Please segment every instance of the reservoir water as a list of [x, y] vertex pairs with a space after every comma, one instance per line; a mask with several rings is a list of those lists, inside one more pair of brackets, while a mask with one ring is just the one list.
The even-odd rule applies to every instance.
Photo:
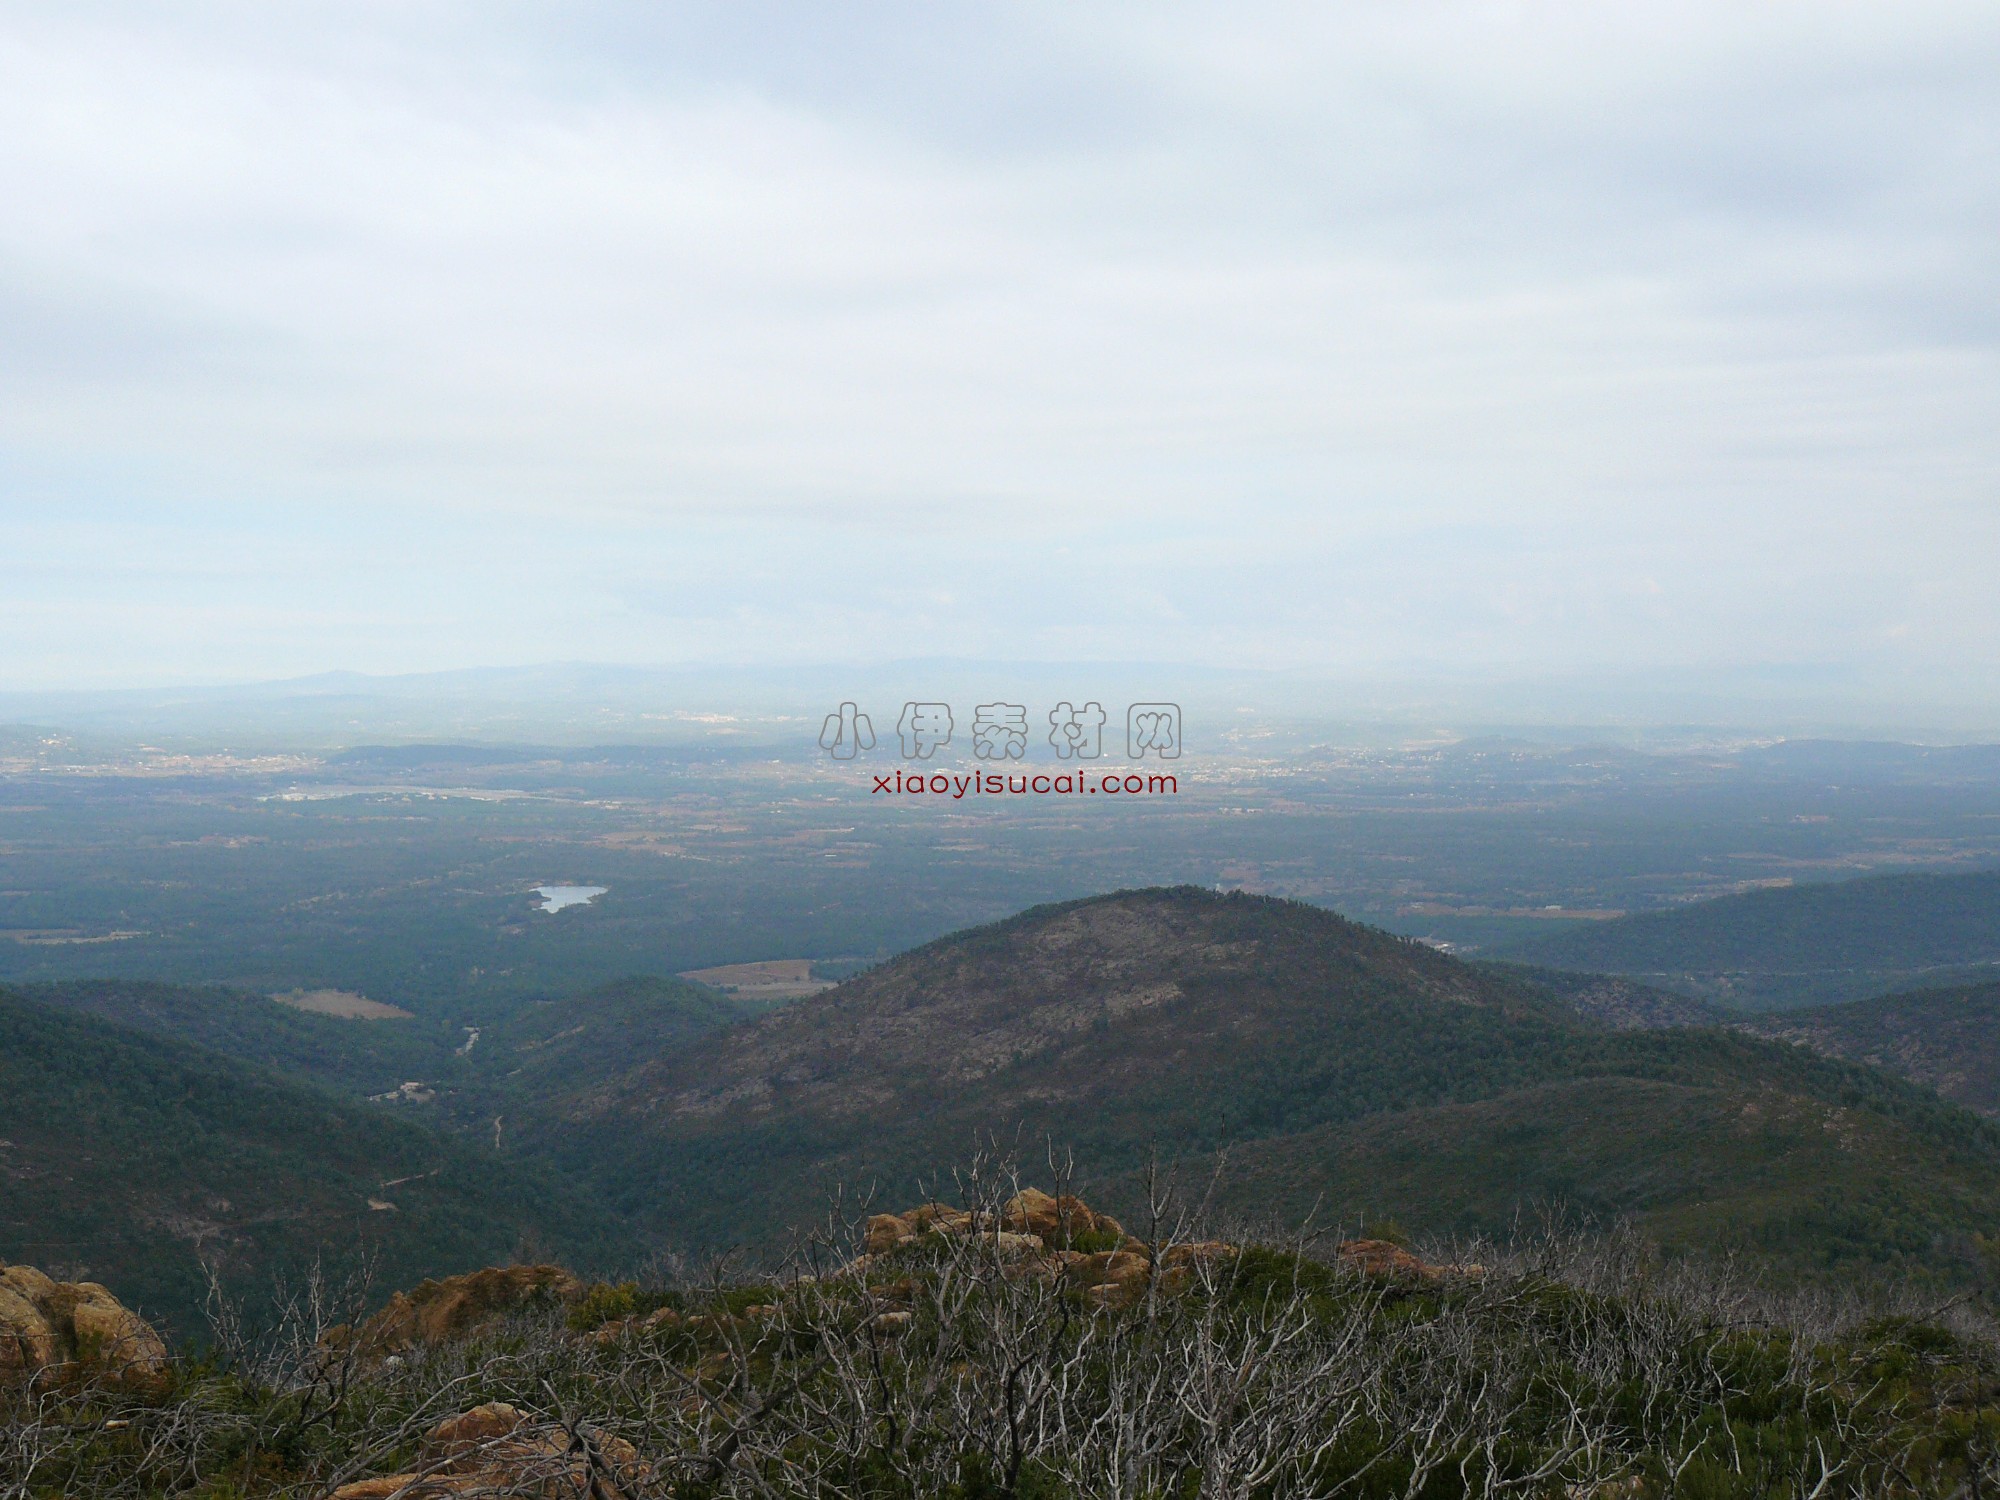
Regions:
[[595, 897], [605, 893], [607, 888], [592, 886], [548, 885], [534, 888], [535, 893], [543, 898], [541, 909], [552, 914], [570, 906], [587, 904]]

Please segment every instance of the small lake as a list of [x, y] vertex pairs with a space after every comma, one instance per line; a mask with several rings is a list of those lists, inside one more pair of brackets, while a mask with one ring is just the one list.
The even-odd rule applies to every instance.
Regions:
[[568, 907], [587, 904], [594, 898], [605, 893], [608, 888], [592, 886], [548, 885], [534, 888], [534, 893], [543, 897], [541, 909], [552, 914]]

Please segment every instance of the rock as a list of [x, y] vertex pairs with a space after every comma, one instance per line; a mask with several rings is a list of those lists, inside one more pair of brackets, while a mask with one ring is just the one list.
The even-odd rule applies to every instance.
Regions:
[[64, 1361], [66, 1340], [55, 1313], [57, 1283], [30, 1266], [12, 1266], [0, 1271], [0, 1372], [11, 1374], [30, 1373]]
[[1096, 1212], [1074, 1195], [1052, 1196], [1038, 1189], [1028, 1188], [1014, 1196], [1001, 1210], [1001, 1227], [1005, 1230], [1036, 1235], [1051, 1247], [1068, 1248], [1074, 1239], [1085, 1234], [1109, 1234], [1122, 1240], [1126, 1236], [1123, 1226], [1109, 1215]]
[[635, 1449], [621, 1438], [587, 1430], [574, 1436], [553, 1424], [537, 1423], [509, 1403], [491, 1402], [442, 1421], [424, 1439], [413, 1471], [352, 1482], [335, 1490], [329, 1500], [433, 1500], [437, 1497], [507, 1495], [539, 1497], [543, 1500], [622, 1500], [646, 1479]]
[[420, 1452], [419, 1462], [426, 1467], [441, 1464], [448, 1469], [474, 1467], [484, 1456], [484, 1448], [500, 1439], [513, 1435], [526, 1420], [517, 1408], [505, 1402], [489, 1402], [444, 1420], [433, 1429]]
[[905, 1217], [916, 1233], [960, 1234], [979, 1226], [979, 1219], [970, 1212], [932, 1201], [912, 1210]]
[[927, 1233], [960, 1234], [976, 1227], [975, 1215], [934, 1202], [924, 1204], [900, 1214], [877, 1214], [868, 1219], [864, 1228], [864, 1250], [870, 1254], [883, 1254], [916, 1240]]
[[584, 1297], [586, 1286], [567, 1271], [551, 1264], [485, 1269], [440, 1280], [426, 1280], [410, 1291], [395, 1293], [388, 1305], [364, 1323], [356, 1336], [365, 1354], [377, 1356], [436, 1346], [479, 1333], [508, 1315], [544, 1299], [571, 1305]]
[[1152, 1275], [1152, 1263], [1144, 1256], [1127, 1250], [1115, 1250], [1083, 1255], [1069, 1261], [1061, 1273], [1070, 1284], [1081, 1288], [1095, 1301], [1104, 1306], [1125, 1306], [1137, 1301], [1144, 1293]]
[[1390, 1241], [1376, 1239], [1342, 1241], [1336, 1248], [1341, 1259], [1368, 1275], [1394, 1279], [1434, 1280], [1446, 1274], [1445, 1268], [1429, 1265], [1417, 1256]]
[[884, 1254], [916, 1238], [916, 1231], [903, 1216], [885, 1213], [872, 1216], [867, 1220], [864, 1231], [864, 1251], [870, 1255]]
[[1179, 1243], [1168, 1247], [1161, 1256], [1163, 1270], [1174, 1271], [1189, 1269], [1197, 1265], [1213, 1264], [1236, 1257], [1239, 1253], [1238, 1247], [1219, 1241]]
[[1044, 1241], [1037, 1235], [999, 1230], [987, 1235], [980, 1235], [979, 1243], [991, 1246], [1001, 1259], [1016, 1260], [1032, 1256], [1039, 1256], [1046, 1248]]
[[133, 1373], [148, 1379], [164, 1374], [169, 1355], [161, 1338], [149, 1324], [123, 1305], [102, 1285], [81, 1282], [70, 1289], [78, 1296], [70, 1314], [76, 1349], [86, 1362], [106, 1372]]
[[134, 1388], [156, 1385], [166, 1380], [170, 1362], [166, 1347], [154, 1329], [98, 1283], [59, 1283], [31, 1266], [0, 1267], [0, 1377], [32, 1376], [48, 1370], [70, 1371]]

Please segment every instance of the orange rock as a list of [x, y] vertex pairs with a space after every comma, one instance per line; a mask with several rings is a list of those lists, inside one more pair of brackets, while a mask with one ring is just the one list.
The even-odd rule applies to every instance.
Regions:
[[1056, 1198], [1037, 1189], [1028, 1188], [1017, 1194], [1004, 1205], [1001, 1211], [1001, 1223], [1003, 1228], [1020, 1233], [1033, 1233], [1047, 1240], [1055, 1237], [1062, 1224], [1061, 1206]]
[[1443, 1273], [1441, 1268], [1430, 1266], [1412, 1253], [1388, 1241], [1376, 1239], [1342, 1241], [1337, 1248], [1337, 1255], [1368, 1275], [1404, 1279], [1434, 1279]]
[[915, 1234], [934, 1233], [944, 1235], [959, 1235], [981, 1227], [980, 1217], [965, 1210], [953, 1208], [948, 1205], [930, 1202], [911, 1210], [904, 1216]]
[[365, 1322], [356, 1336], [366, 1354], [380, 1356], [419, 1347], [434, 1347], [475, 1334], [508, 1315], [545, 1298], [570, 1305], [582, 1299], [587, 1288], [567, 1271], [552, 1264], [493, 1268], [421, 1283], [409, 1292], [397, 1292], [386, 1307]]
[[435, 1468], [445, 1472], [477, 1466], [485, 1448], [515, 1433], [526, 1420], [518, 1408], [504, 1402], [489, 1402], [443, 1420], [429, 1434], [419, 1454], [419, 1464], [426, 1469]]
[[0, 1269], [0, 1376], [28, 1376], [52, 1369], [68, 1369], [129, 1387], [151, 1387], [165, 1381], [170, 1363], [166, 1347], [154, 1329], [98, 1283], [59, 1283], [31, 1266], [10, 1266]]
[[34, 1267], [12, 1266], [0, 1271], [0, 1373], [17, 1375], [34, 1372], [68, 1360], [68, 1341], [57, 1311], [58, 1284]]
[[871, 1255], [885, 1254], [916, 1238], [917, 1232], [907, 1219], [899, 1215], [885, 1213], [872, 1216], [867, 1220], [864, 1231], [864, 1250]]
[[1064, 1266], [1062, 1275], [1070, 1285], [1081, 1288], [1092, 1300], [1103, 1306], [1125, 1306], [1137, 1301], [1144, 1294], [1152, 1275], [1152, 1263], [1144, 1256], [1124, 1249], [1077, 1256]]
[[1198, 1264], [1210, 1264], [1235, 1257], [1239, 1252], [1238, 1247], [1219, 1241], [1203, 1241], [1171, 1245], [1162, 1253], [1161, 1262], [1164, 1269], [1171, 1271], [1188, 1269]]
[[959, 1234], [976, 1227], [975, 1215], [933, 1201], [899, 1214], [877, 1214], [868, 1219], [864, 1228], [864, 1250], [871, 1254], [885, 1253], [917, 1239], [926, 1233]]
[[1124, 1237], [1123, 1227], [1112, 1216], [1094, 1211], [1080, 1199], [1072, 1195], [1052, 1196], [1038, 1189], [1028, 1188], [1017, 1194], [1001, 1210], [1001, 1225], [1004, 1229], [1037, 1235], [1049, 1244], [1065, 1247], [1076, 1237], [1087, 1234], [1110, 1234]]

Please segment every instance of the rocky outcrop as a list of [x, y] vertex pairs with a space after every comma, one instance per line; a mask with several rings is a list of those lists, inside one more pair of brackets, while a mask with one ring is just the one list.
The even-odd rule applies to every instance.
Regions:
[[1109, 1241], [1112, 1245], [1139, 1248], [1114, 1217], [1094, 1211], [1073, 1195], [1053, 1196], [1032, 1187], [1013, 1196], [996, 1212], [974, 1212], [929, 1202], [900, 1214], [877, 1214], [866, 1222], [863, 1247], [870, 1254], [884, 1254], [929, 1234], [952, 1236], [976, 1232], [991, 1236], [1000, 1248], [1017, 1252], [1070, 1249], [1089, 1244], [1092, 1249], [1106, 1248], [1090, 1241]]
[[534, 1419], [510, 1404], [493, 1401], [442, 1421], [426, 1436], [410, 1471], [351, 1482], [334, 1490], [330, 1500], [438, 1500], [442, 1497], [509, 1495], [554, 1500], [625, 1500], [645, 1479], [637, 1453], [626, 1440], [587, 1428], [574, 1431]]
[[147, 1387], [165, 1381], [170, 1359], [164, 1343], [152, 1327], [99, 1284], [58, 1282], [31, 1266], [15, 1265], [0, 1268], [0, 1379], [29, 1377], [50, 1372], [95, 1378], [130, 1387]]
[[1438, 1281], [1450, 1277], [1475, 1277], [1483, 1275], [1483, 1267], [1472, 1265], [1447, 1265], [1430, 1263], [1393, 1242], [1377, 1239], [1359, 1239], [1340, 1242], [1336, 1251], [1342, 1261], [1370, 1276], [1392, 1280]]
[[631, 1336], [649, 1334], [682, 1326], [684, 1322], [699, 1321], [684, 1319], [679, 1312], [670, 1307], [661, 1307], [648, 1314], [618, 1317], [599, 1325], [590, 1335], [599, 1346], [610, 1347]]
[[[1126, 1233], [1119, 1221], [1070, 1195], [1053, 1196], [1030, 1187], [1011, 1198], [997, 1211], [973, 1212], [932, 1202], [901, 1213], [871, 1216], [864, 1229], [864, 1254], [853, 1268], [866, 1274], [885, 1256], [934, 1236], [947, 1239], [975, 1236], [1016, 1274], [1043, 1273], [1076, 1288], [1101, 1306], [1126, 1306], [1137, 1300], [1155, 1280], [1155, 1249]], [[1371, 1278], [1398, 1282], [1425, 1281], [1480, 1274], [1479, 1267], [1434, 1265], [1388, 1240], [1357, 1238], [1337, 1245], [1338, 1262]], [[1173, 1243], [1157, 1250], [1157, 1282], [1167, 1292], [1178, 1292], [1225, 1269], [1240, 1254], [1238, 1247], [1219, 1241]]]
[[1121, 1242], [1128, 1238], [1122, 1225], [1112, 1216], [1092, 1210], [1080, 1199], [1072, 1195], [1053, 1196], [1029, 1187], [1010, 1199], [1001, 1209], [1001, 1229], [1038, 1236], [1052, 1249], [1073, 1248], [1078, 1241], [1089, 1235]]
[[366, 1321], [354, 1335], [365, 1354], [379, 1357], [435, 1346], [473, 1336], [519, 1310], [541, 1303], [572, 1305], [585, 1296], [585, 1285], [565, 1269], [551, 1264], [488, 1268], [439, 1280], [425, 1280], [409, 1292], [396, 1292], [387, 1306]]
[[1059, 1273], [1064, 1281], [1083, 1290], [1092, 1301], [1105, 1306], [1126, 1306], [1143, 1296], [1153, 1277], [1153, 1262], [1139, 1251], [1120, 1250], [1083, 1254], [1071, 1251]]

